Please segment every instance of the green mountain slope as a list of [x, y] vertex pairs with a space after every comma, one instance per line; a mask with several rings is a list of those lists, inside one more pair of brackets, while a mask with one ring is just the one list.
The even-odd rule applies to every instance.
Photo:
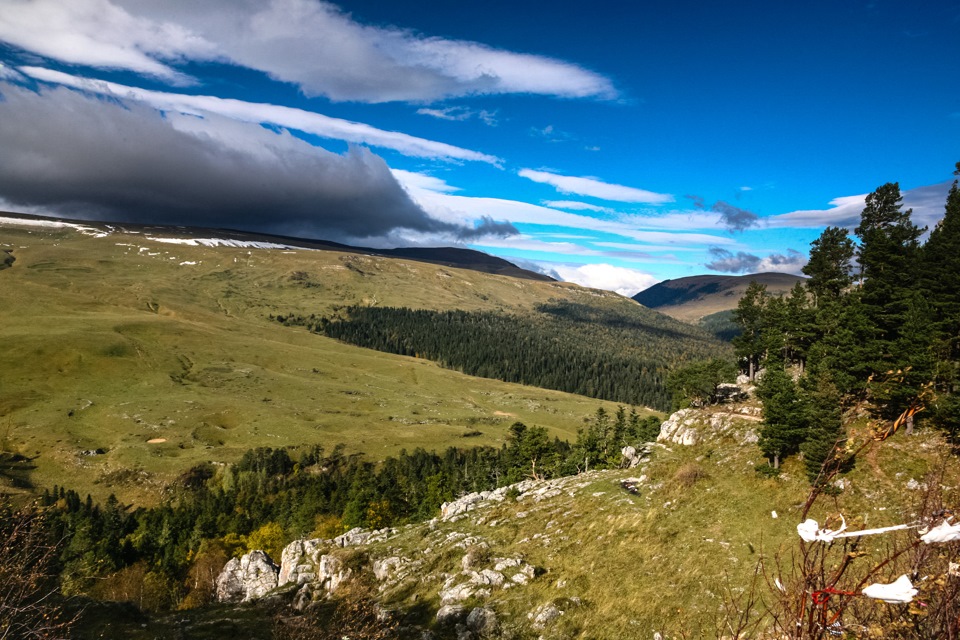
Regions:
[[767, 286], [767, 292], [773, 295], [787, 292], [803, 278], [783, 273], [761, 273], [739, 276], [701, 275], [663, 281], [635, 295], [633, 299], [647, 307], [686, 322], [696, 322], [708, 315], [736, 308], [737, 304], [750, 282], [756, 281]]
[[404, 449], [503, 443], [506, 426], [517, 420], [547, 428], [551, 435], [573, 440], [578, 427], [604, 403], [584, 397], [463, 375], [422, 360], [374, 352], [276, 323], [270, 315], [326, 313], [347, 305], [531, 314], [537, 306], [559, 301], [628, 313], [650, 313], [618, 295], [566, 284], [500, 276], [421, 262], [360, 254], [286, 248], [260, 249], [244, 246], [202, 246], [196, 230], [53, 227], [7, 223], [0, 227], [0, 247], [16, 259], [0, 276], [0, 341], [4, 346], [4, 365], [0, 370], [0, 425], [4, 449], [30, 459], [7, 483], [42, 487], [59, 483], [103, 498], [112, 491], [131, 501], [154, 502], [164, 484], [198, 462], [230, 462], [254, 446], [345, 443], [376, 458]]

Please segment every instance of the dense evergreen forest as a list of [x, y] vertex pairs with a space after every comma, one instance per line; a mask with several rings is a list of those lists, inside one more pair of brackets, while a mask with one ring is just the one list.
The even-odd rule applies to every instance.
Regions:
[[578, 304], [557, 302], [538, 306], [535, 313], [527, 316], [486, 312], [416, 310], [400, 308], [354, 306], [342, 310], [338, 317], [280, 316], [275, 319], [288, 325], [298, 325], [351, 344], [401, 355], [421, 357], [467, 374], [541, 387], [666, 411], [671, 403], [665, 380], [668, 368], [713, 356], [725, 348], [693, 328], [689, 329], [668, 318], [639, 307], [633, 313]]
[[[201, 606], [213, 600], [213, 580], [230, 557], [261, 548], [278, 562], [282, 548], [294, 538], [332, 538], [355, 526], [376, 529], [434, 518], [442, 503], [469, 492], [494, 489], [528, 478], [547, 478], [569, 475], [588, 469], [617, 467], [622, 463], [621, 447], [653, 440], [659, 430], [659, 420], [621, 408], [612, 416], [601, 408], [572, 443], [549, 438], [544, 428], [515, 423], [509, 429], [507, 443], [500, 448], [480, 447], [464, 450], [451, 448], [440, 454], [419, 449], [374, 464], [360, 455], [345, 455], [341, 445], [329, 453], [318, 447], [295, 449], [258, 449], [247, 452], [237, 464], [227, 466], [201, 465], [180, 476], [161, 505], [150, 509], [125, 507], [112, 496], [102, 506], [64, 487], [45, 491], [34, 511], [42, 522], [43, 537], [57, 554], [47, 559], [65, 595], [83, 594], [97, 599], [136, 602], [143, 609], [155, 611]], [[13, 534], [0, 526], [0, 535], [6, 541]], [[15, 523], [5, 516], [0, 523]]]
[[915, 417], [945, 430], [955, 442], [960, 438], [960, 294], [960, 190], [955, 180], [946, 200], [945, 215], [922, 244], [921, 239], [926, 230], [913, 224], [910, 210], [903, 210], [899, 184], [887, 183], [868, 196], [853, 239], [845, 228], [829, 227], [811, 245], [809, 262], [802, 270], [810, 278], [785, 296], [769, 296], [762, 285], [752, 283], [733, 315], [742, 332], [733, 340], [744, 371], [753, 376], [763, 368], [758, 391], [764, 403], [765, 422], [759, 443], [774, 472], [783, 458], [802, 452], [812, 481], [827, 477], [822, 469], [853, 463], [845, 449], [845, 425], [857, 414], [850, 409], [866, 408], [878, 429], [913, 429]]

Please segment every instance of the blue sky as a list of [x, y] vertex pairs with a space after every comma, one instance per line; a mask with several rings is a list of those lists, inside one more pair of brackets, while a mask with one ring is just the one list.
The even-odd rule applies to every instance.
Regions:
[[767, 2], [577, 3], [322, 2], [312, 0], [83, 0], [4, 0], [0, 10], [0, 204], [7, 209], [79, 217], [256, 229], [375, 246], [465, 244], [569, 280], [631, 294], [662, 279], [705, 273], [742, 273], [770, 270], [800, 273], [810, 243], [826, 225], [856, 226], [864, 195], [887, 181], [898, 181], [919, 225], [933, 225], [941, 214], [954, 163], [960, 159], [960, 2]]

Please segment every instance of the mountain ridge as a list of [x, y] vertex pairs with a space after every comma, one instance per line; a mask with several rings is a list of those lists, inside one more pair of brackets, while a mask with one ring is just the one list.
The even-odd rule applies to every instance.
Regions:
[[186, 232], [196, 239], [207, 236], [250, 242], [260, 242], [289, 245], [290, 247], [388, 257], [397, 257], [418, 261], [525, 279], [551, 282], [556, 280], [550, 276], [522, 268], [506, 260], [477, 250], [452, 246], [430, 247], [400, 247], [386, 249], [349, 245], [327, 240], [226, 228], [188, 227], [177, 225], [166, 225], [110, 222], [43, 216], [14, 212], [0, 211], [0, 218], [5, 217], [42, 223], [47, 221], [96, 229], [103, 232], [118, 230], [140, 233], [168, 233], [172, 236], [183, 236]]
[[706, 274], [666, 280], [652, 286], [636, 294], [632, 299], [645, 306], [680, 320], [695, 323], [705, 316], [720, 312], [734, 309], [750, 282], [755, 281], [766, 286], [769, 294], [787, 293], [798, 282], [802, 282], [804, 278], [790, 274], [774, 272], [765, 272], [738, 276], [731, 276]]

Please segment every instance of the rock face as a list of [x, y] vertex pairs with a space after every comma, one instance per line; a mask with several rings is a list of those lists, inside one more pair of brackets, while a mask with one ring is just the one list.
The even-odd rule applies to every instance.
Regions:
[[262, 551], [253, 551], [238, 559], [234, 558], [229, 561], [216, 580], [216, 597], [219, 602], [243, 602], [259, 598], [278, 586], [279, 567], [275, 565], [268, 555]]
[[296, 540], [285, 547], [281, 556], [281, 567], [278, 582], [280, 586], [291, 583], [302, 584], [313, 581], [316, 577], [316, 568], [318, 564], [323, 541], [319, 540]]
[[662, 423], [658, 441], [689, 446], [720, 437], [733, 437], [741, 444], [757, 443], [757, 435], [753, 426], [759, 419], [759, 407], [726, 405], [715, 411], [691, 408], [678, 410]]

